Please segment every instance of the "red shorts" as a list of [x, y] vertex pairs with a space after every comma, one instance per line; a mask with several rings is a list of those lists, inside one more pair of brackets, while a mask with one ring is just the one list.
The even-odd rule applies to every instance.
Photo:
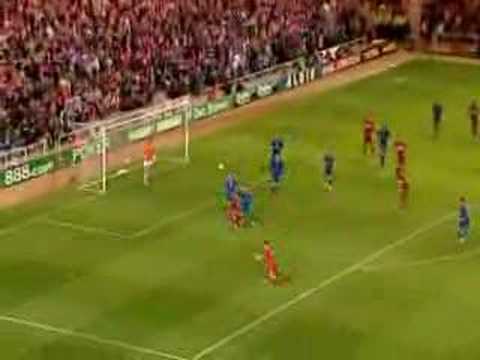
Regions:
[[410, 184], [408, 183], [399, 183], [398, 186], [398, 192], [402, 195], [407, 195], [410, 189]]
[[373, 142], [373, 136], [369, 135], [365, 135], [364, 138], [364, 143], [367, 144], [373, 144], [374, 140]]
[[230, 209], [227, 213], [228, 218], [233, 222], [238, 222], [242, 220], [243, 216], [242, 212], [235, 209]]
[[270, 261], [266, 263], [266, 272], [267, 276], [271, 279], [276, 279], [278, 276], [278, 267], [276, 263]]

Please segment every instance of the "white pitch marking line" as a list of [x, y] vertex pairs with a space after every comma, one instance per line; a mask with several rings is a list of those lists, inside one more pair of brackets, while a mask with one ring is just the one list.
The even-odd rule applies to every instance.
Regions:
[[147, 355], [152, 355], [161, 358], [173, 360], [189, 360], [186, 358], [173, 354], [134, 345], [117, 340], [107, 339], [96, 336], [96, 335], [80, 332], [73, 330], [57, 327], [11, 316], [0, 316], [0, 321], [11, 323], [52, 333], [60, 334], [61, 335], [85, 340], [102, 345], [106, 345], [130, 351]]
[[[215, 201], [204, 201], [201, 205], [184, 211], [163, 219], [144, 229], [138, 231], [130, 236], [130, 238], [137, 238], [142, 237], [171, 224], [189, 217], [201, 212], [215, 205]], [[259, 188], [264, 185], [265, 181], [260, 181], [252, 183], [251, 187], [255, 189]]]
[[[191, 216], [201, 212], [215, 205], [215, 201], [205, 201], [200, 205], [163, 219], [144, 229], [137, 232], [130, 236], [130, 238], [138, 238], [149, 234], [155, 231], [178, 221], [180, 221]], [[252, 188], [256, 189], [264, 185], [265, 181], [260, 181], [252, 183]]]
[[201, 205], [179, 213], [163, 219], [144, 229], [137, 232], [130, 236], [130, 238], [138, 238], [149, 234], [159, 229], [178, 221], [180, 221], [204, 210], [214, 205], [214, 201], [207, 201]]
[[366, 266], [362, 268], [362, 271], [369, 272], [377, 272], [385, 270], [407, 269], [412, 268], [425, 266], [429, 266], [442, 263], [453, 262], [461, 260], [468, 260], [480, 255], [480, 250], [477, 250], [469, 252], [442, 256], [430, 258], [414, 261], [395, 264], [390, 264]]
[[191, 360], [197, 360], [201, 359], [229, 343], [254, 329], [275, 316], [287, 310], [293, 306], [310, 297], [316, 293], [352, 274], [368, 265], [370, 263], [378, 259], [387, 253], [401, 246], [420, 235], [442, 224], [451, 218], [457, 213], [451, 213], [420, 228], [408, 235], [374, 252], [358, 262], [353, 264], [323, 281], [316, 286], [306, 290], [288, 301], [269, 311], [250, 323], [242, 327], [213, 344], [197, 353]]
[[0, 230], [0, 236], [4, 236], [10, 234], [27, 227], [31, 225], [34, 221], [40, 219], [40, 216], [36, 217], [33, 217], [17, 225], [11, 226]]
[[55, 213], [61, 209], [67, 209], [74, 208], [83, 204], [94, 200], [94, 198], [83, 198], [82, 200], [74, 202], [68, 206], [62, 206], [46, 213], [39, 214], [26, 219], [25, 221], [19, 223], [5, 228], [0, 230], [0, 237], [10, 234], [27, 227], [31, 225], [36, 221], [40, 221]]
[[71, 230], [75, 230], [87, 233], [92, 233], [114, 237], [123, 239], [127, 239], [129, 236], [125, 235], [115, 232], [100, 228], [88, 226], [81, 224], [57, 220], [49, 217], [46, 217], [43, 221], [48, 224], [54, 226], [71, 229]]

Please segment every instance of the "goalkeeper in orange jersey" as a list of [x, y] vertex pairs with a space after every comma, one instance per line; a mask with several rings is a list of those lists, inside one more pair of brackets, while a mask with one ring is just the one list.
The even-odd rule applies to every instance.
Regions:
[[153, 142], [153, 141], [150, 137], [144, 144], [144, 150], [143, 148], [144, 156], [144, 184], [146, 186], [150, 186], [151, 169], [154, 164], [156, 159], [156, 155], [155, 148]]
[[363, 129], [363, 151], [365, 155], [371, 155], [375, 154], [375, 138], [376, 126], [372, 115], [371, 114], [366, 117], [366, 118], [364, 122]]

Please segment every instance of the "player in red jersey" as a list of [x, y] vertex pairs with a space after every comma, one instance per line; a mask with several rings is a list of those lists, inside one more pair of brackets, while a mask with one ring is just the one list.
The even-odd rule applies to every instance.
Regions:
[[277, 262], [274, 253], [273, 248], [268, 241], [264, 241], [263, 252], [263, 258], [265, 266], [265, 273], [266, 277], [270, 282], [274, 284], [278, 281], [279, 277], [279, 272]]
[[397, 186], [399, 194], [399, 205], [401, 209], [405, 209], [407, 207], [408, 203], [409, 194], [410, 188], [410, 184], [407, 178], [405, 173], [405, 169], [401, 167], [397, 167], [396, 172], [396, 176]]
[[150, 137], [144, 144], [143, 153], [144, 151], [144, 185], [147, 186], [150, 184], [151, 168], [155, 162], [156, 158], [156, 154], [154, 144], [153, 146], [153, 141]]
[[368, 115], [365, 120], [364, 122], [363, 131], [363, 150], [365, 155], [373, 155], [375, 152], [375, 139], [374, 139], [376, 131], [376, 126], [372, 115]]
[[227, 217], [230, 222], [234, 228], [234, 229], [238, 229], [240, 227], [244, 225], [244, 223], [245, 219], [242, 211], [240, 197], [236, 194], [234, 194], [229, 202], [227, 209]]
[[405, 168], [406, 164], [406, 162], [407, 144], [403, 141], [399, 139], [397, 139], [394, 144], [395, 149], [397, 156], [397, 167], [404, 168]]

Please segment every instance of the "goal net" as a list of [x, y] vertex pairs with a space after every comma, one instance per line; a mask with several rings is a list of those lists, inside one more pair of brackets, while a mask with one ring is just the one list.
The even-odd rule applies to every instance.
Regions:
[[81, 184], [80, 189], [88, 192], [105, 193], [116, 179], [143, 168], [143, 147], [146, 142], [151, 142], [156, 150], [156, 163], [155, 167], [159, 167], [159, 172], [170, 171], [180, 166], [184, 166], [190, 162], [190, 130], [191, 104], [189, 98], [183, 98], [161, 106], [139, 110], [124, 118], [117, 118], [91, 128], [87, 143], [82, 146], [84, 160], [81, 165], [90, 169], [88, 179]]

